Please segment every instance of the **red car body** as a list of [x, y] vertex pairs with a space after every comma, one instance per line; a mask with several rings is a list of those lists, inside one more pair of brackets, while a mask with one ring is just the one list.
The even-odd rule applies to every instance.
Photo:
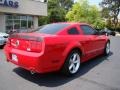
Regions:
[[[55, 23], [58, 24], [68, 24], [67, 26], [61, 29], [54, 34], [49, 34], [34, 32], [28, 33], [24, 33], [14, 34], [10, 36], [8, 41], [4, 49], [7, 59], [7, 61], [11, 62], [25, 69], [39, 73], [44, 73], [48, 72], [57, 71], [61, 69], [67, 57], [71, 50], [75, 49], [79, 49], [82, 55], [81, 56], [81, 63], [84, 62], [88, 61], [88, 60], [97, 56], [98, 55], [102, 54], [104, 51], [106, 43], [110, 40], [109, 39], [108, 37], [104, 35], [92, 34], [85, 35], [81, 27], [82, 25], [85, 26], [92, 27], [87, 24], [81, 23]], [[79, 34], [76, 35], [75, 33], [72, 34], [67, 32], [72, 28], [76, 28], [77, 29]]]

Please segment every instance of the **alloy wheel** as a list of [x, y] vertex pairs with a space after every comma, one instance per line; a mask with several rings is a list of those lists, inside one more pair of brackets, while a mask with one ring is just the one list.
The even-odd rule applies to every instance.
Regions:
[[77, 53], [73, 53], [70, 58], [69, 63], [69, 70], [71, 74], [73, 74], [77, 72], [80, 66], [80, 55]]
[[110, 43], [107, 43], [106, 46], [106, 54], [109, 54], [110, 52]]

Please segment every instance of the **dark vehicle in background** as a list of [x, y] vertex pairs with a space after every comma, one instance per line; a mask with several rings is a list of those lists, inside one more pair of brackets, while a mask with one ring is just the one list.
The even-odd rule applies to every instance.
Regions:
[[115, 36], [116, 35], [115, 31], [112, 31], [106, 28], [100, 31], [102, 34], [106, 34], [108, 37], [110, 35]]

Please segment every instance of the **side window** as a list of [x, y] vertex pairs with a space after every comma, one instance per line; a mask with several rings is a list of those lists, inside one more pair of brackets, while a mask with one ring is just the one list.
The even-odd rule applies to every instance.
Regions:
[[89, 26], [85, 25], [82, 25], [80, 26], [85, 35], [90, 35], [94, 34], [95, 30]]
[[78, 32], [77, 28], [72, 28], [68, 30], [68, 34], [73, 35], [78, 35], [79, 34], [79, 30]]

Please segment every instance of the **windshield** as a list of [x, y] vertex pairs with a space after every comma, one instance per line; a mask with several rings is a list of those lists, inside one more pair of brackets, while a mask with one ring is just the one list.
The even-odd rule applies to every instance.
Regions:
[[50, 24], [42, 26], [35, 30], [34, 32], [42, 33], [49, 34], [55, 34], [62, 29], [63, 29], [68, 26], [70, 25], [68, 24], [64, 24], [59, 23], [55, 24]]

